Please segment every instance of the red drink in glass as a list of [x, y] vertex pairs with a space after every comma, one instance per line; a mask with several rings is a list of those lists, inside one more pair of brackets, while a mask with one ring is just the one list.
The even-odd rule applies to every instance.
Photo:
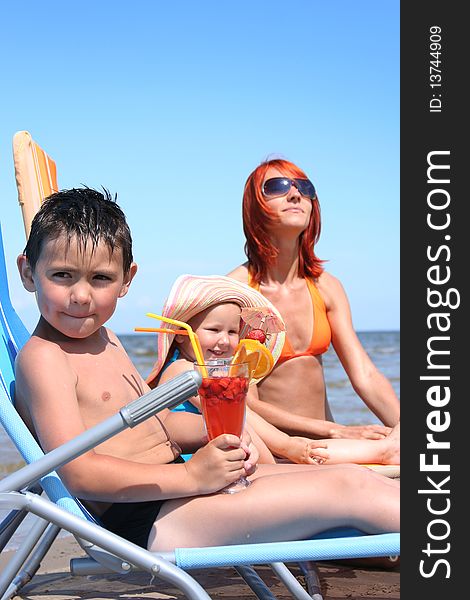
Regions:
[[[245, 421], [246, 399], [249, 382], [249, 365], [245, 363], [232, 364], [230, 359], [217, 359], [205, 365], [195, 364], [195, 368], [203, 377], [201, 386], [198, 391], [201, 402], [203, 416], [209, 441], [225, 433], [229, 433], [241, 438]], [[244, 477], [242, 477], [220, 491], [224, 493], [235, 493], [248, 487], [251, 483]]]
[[208, 377], [203, 379], [201, 387], [199, 389], [199, 395], [201, 399], [202, 409], [209, 439], [213, 439], [223, 433], [230, 433], [240, 437], [243, 430], [245, 415], [245, 399], [248, 388], [248, 378], [239, 376], [233, 377]]

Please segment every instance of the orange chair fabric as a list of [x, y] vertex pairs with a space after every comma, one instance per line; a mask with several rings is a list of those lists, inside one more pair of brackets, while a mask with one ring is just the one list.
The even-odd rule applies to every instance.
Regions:
[[26, 238], [28, 238], [33, 217], [39, 209], [44, 199], [58, 190], [56, 163], [47, 154], [32, 138], [28, 131], [18, 131], [13, 138], [13, 150], [15, 173], [18, 195], [18, 199], [22, 212]]

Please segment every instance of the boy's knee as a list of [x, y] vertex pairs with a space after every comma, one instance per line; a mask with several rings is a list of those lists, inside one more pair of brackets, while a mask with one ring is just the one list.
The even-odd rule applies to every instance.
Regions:
[[345, 473], [346, 473], [351, 476], [359, 476], [362, 474], [371, 472], [370, 471], [370, 470], [363, 466], [358, 464], [352, 463], [348, 464], [343, 465]]
[[347, 483], [351, 487], [356, 489], [359, 487], [364, 487], [368, 485], [374, 478], [373, 471], [367, 468], [357, 464], [347, 464], [349, 465], [344, 465], [343, 478]]

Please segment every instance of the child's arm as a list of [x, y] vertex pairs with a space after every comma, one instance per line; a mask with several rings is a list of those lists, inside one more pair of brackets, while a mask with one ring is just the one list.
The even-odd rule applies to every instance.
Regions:
[[[207, 442], [207, 437], [202, 416], [196, 414], [183, 411], [170, 412], [165, 415], [165, 426], [172, 440], [176, 442], [181, 447], [184, 452], [193, 452]], [[193, 369], [193, 365], [185, 359], [177, 359], [169, 365], [162, 374], [157, 385], [160, 385], [182, 373]], [[189, 399], [192, 403], [199, 402], [199, 397], [197, 396]]]
[[326, 449], [328, 446], [326, 440], [312, 440], [308, 438], [297, 436], [290, 436], [286, 434], [270, 424], [259, 415], [247, 407], [247, 423], [252, 426], [255, 431], [266, 445], [274, 456], [281, 458], [285, 458], [294, 463], [309, 464], [321, 464], [329, 458], [329, 454]]
[[[247, 406], [246, 421], [251, 426], [273, 454], [280, 458], [286, 458], [290, 461], [295, 463], [314, 464], [320, 464], [329, 458], [329, 453], [325, 450], [328, 444], [323, 440], [312, 440], [308, 438], [296, 436], [290, 436], [278, 429], [254, 411]], [[255, 386], [251, 386], [248, 392], [249, 396], [256, 393]]]
[[[168, 413], [165, 418], [165, 426], [172, 440], [178, 443], [178, 444], [184, 452], [192, 452], [207, 442], [207, 437], [202, 416], [182, 411]], [[180, 374], [189, 370], [193, 370], [193, 364], [184, 359], [177, 359], [168, 366], [161, 376], [158, 385], [160, 385]], [[259, 452], [255, 444], [252, 443], [250, 431], [244, 433], [242, 438], [247, 437], [243, 442], [247, 455], [247, 464], [248, 474], [253, 473], [253, 468], [259, 460]], [[199, 396], [190, 398], [191, 403], [200, 408], [200, 401]]]

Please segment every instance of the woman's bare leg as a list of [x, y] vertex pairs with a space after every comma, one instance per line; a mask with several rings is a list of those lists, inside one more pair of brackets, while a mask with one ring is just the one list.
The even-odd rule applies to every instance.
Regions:
[[[392, 430], [389, 435], [378, 440], [356, 439], [331, 439], [325, 440], [327, 447], [327, 451], [329, 458], [323, 461], [322, 464], [337, 464], [352, 463], [365, 464], [370, 463], [385, 464], [400, 464], [400, 424], [398, 423]], [[316, 451], [312, 449], [313, 456]]]
[[191, 547], [304, 539], [332, 527], [346, 526], [355, 527], [367, 533], [399, 531], [399, 485], [365, 468], [354, 465], [329, 466], [314, 468], [303, 465], [261, 465], [257, 476], [250, 487], [235, 495], [219, 494], [198, 497], [190, 500], [172, 500], [165, 503], [149, 537], [149, 549], [162, 551], [172, 550], [176, 547]]

